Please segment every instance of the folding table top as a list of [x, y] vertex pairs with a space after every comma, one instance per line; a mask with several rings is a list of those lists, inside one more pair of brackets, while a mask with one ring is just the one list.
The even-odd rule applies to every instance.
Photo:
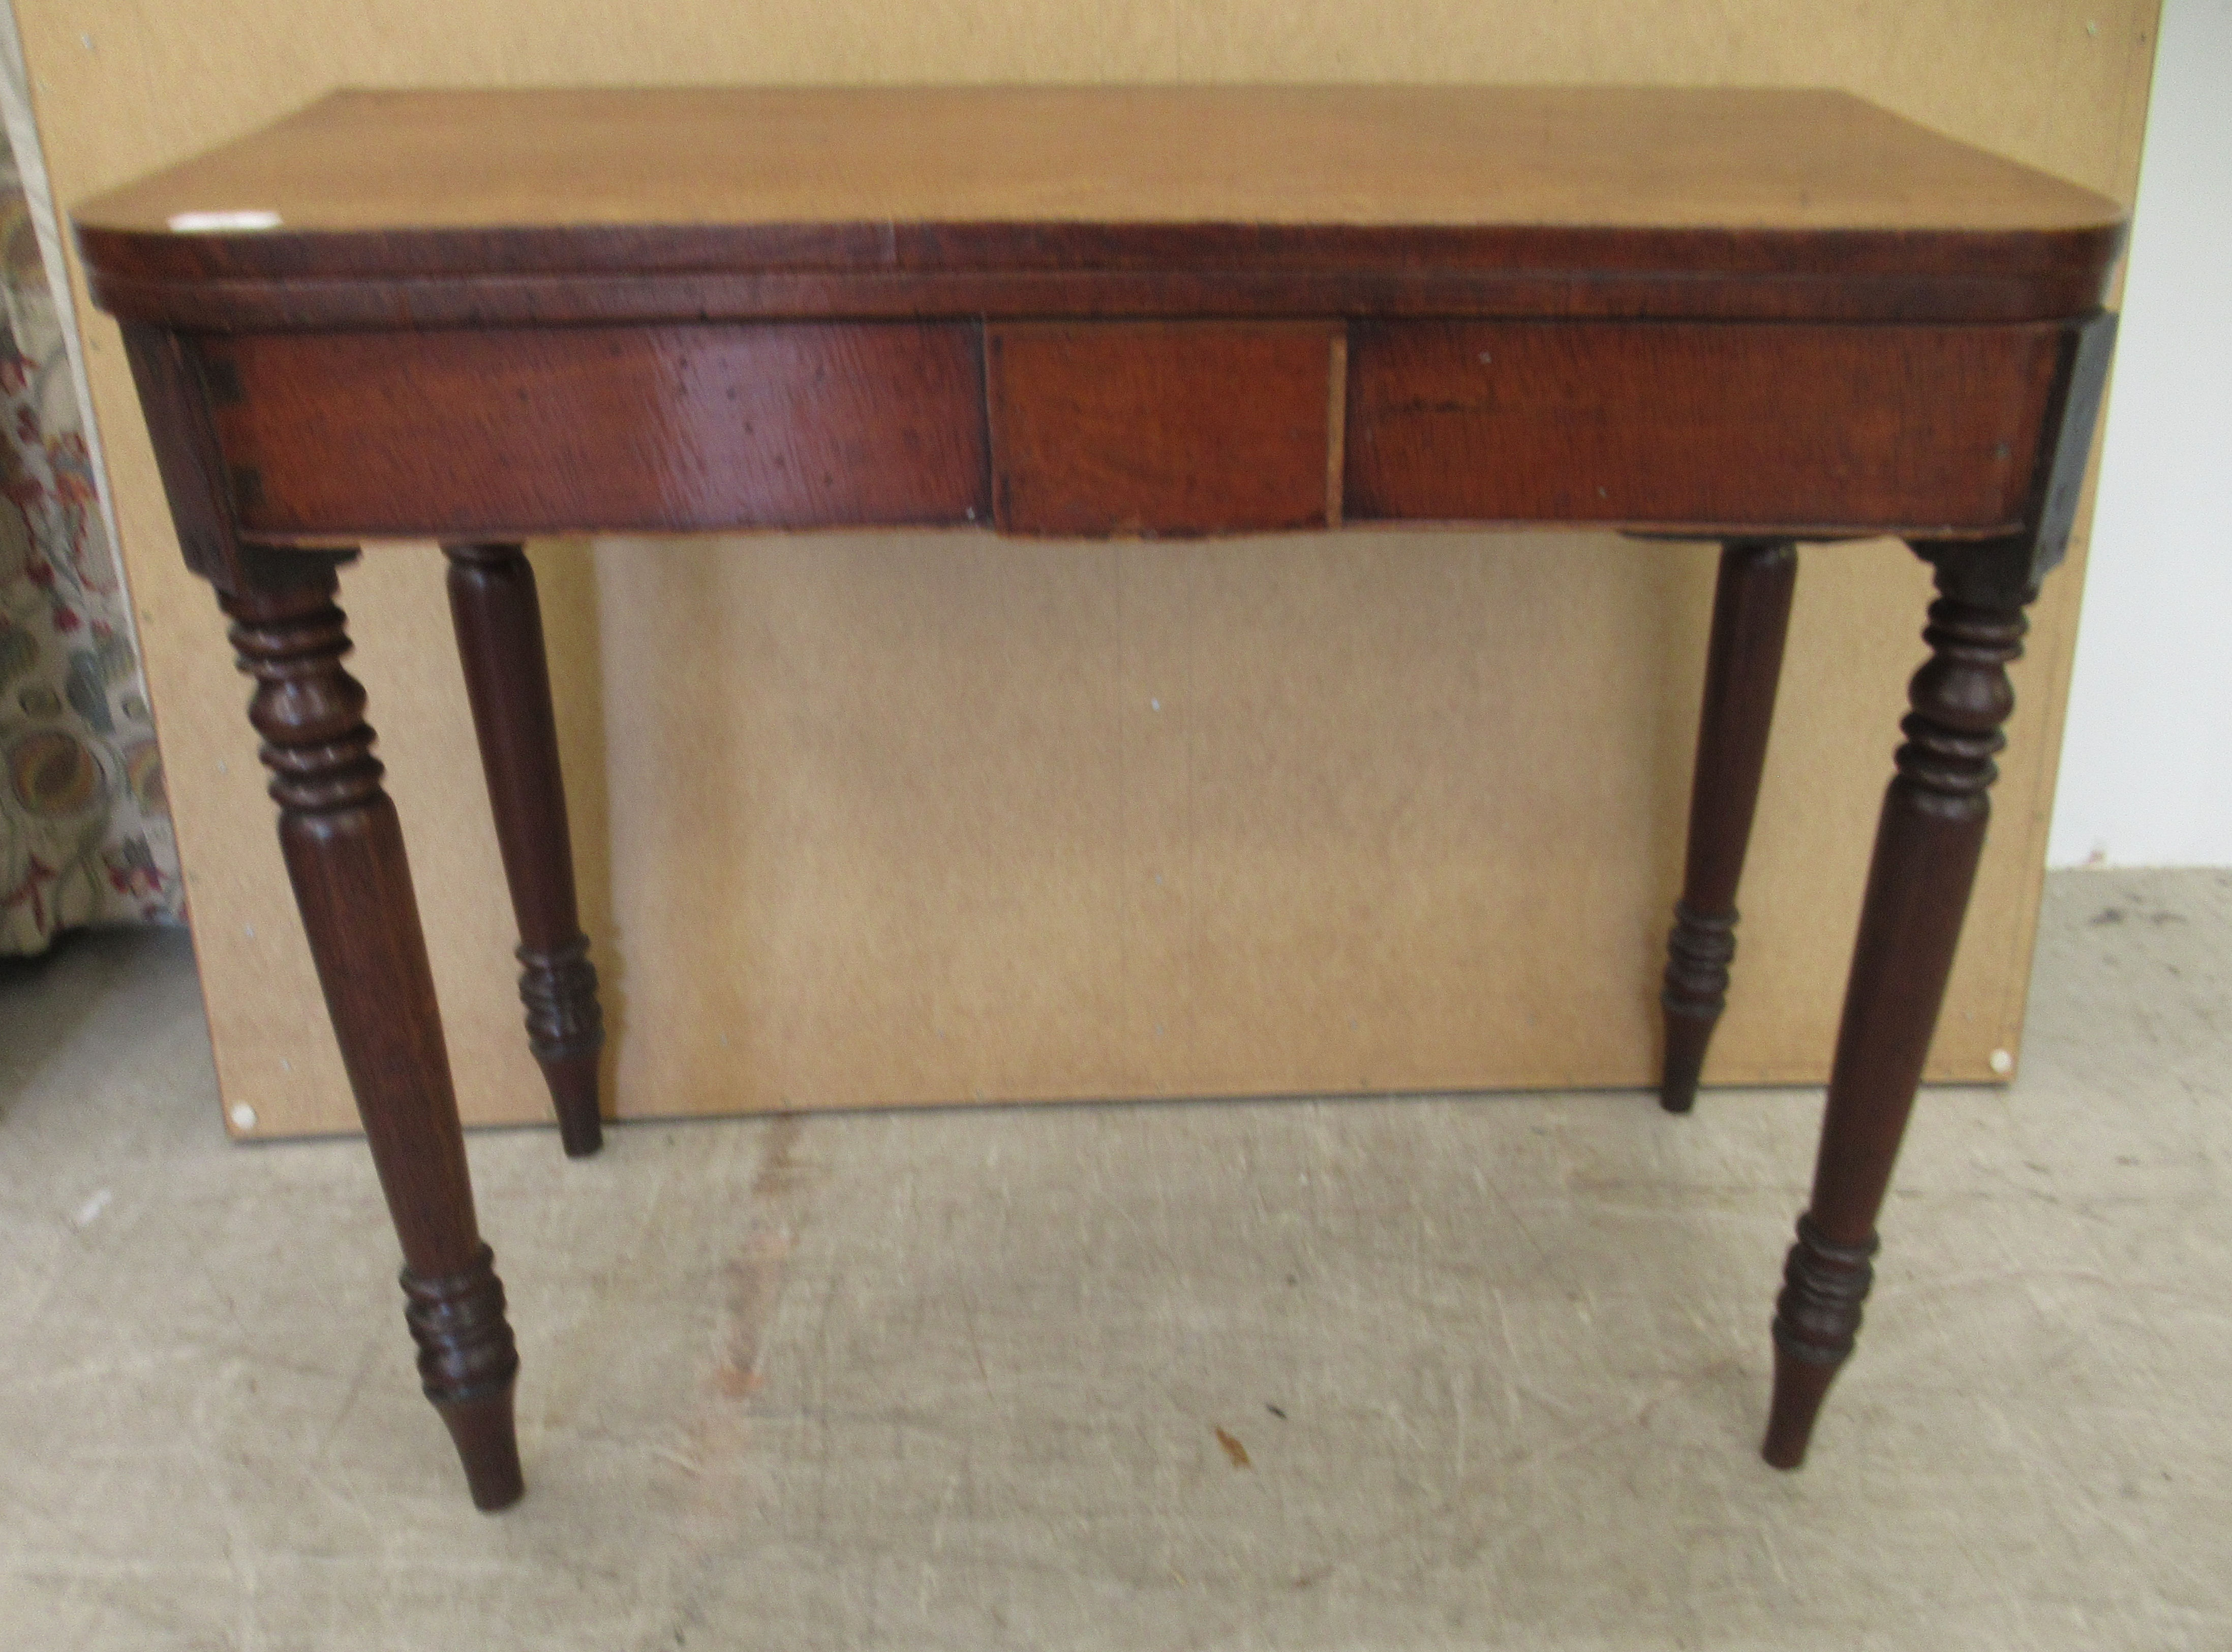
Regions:
[[[257, 133], [81, 205], [75, 214], [98, 296], [121, 314], [185, 325], [574, 319], [668, 312], [685, 300], [672, 277], [788, 277], [751, 291], [732, 280], [696, 292], [708, 314], [801, 314], [888, 308], [893, 281], [914, 277], [908, 313], [1014, 313], [1062, 306], [1138, 311], [1120, 277], [1145, 272], [1227, 282], [1242, 312], [1414, 308], [1522, 314], [1666, 314], [2026, 321], [2092, 308], [2121, 243], [2124, 212], [2105, 197], [1929, 131], [1846, 94], [1828, 90], [1398, 87], [341, 91]], [[587, 299], [585, 279], [667, 276], [668, 298]], [[378, 298], [365, 282], [416, 284]]]

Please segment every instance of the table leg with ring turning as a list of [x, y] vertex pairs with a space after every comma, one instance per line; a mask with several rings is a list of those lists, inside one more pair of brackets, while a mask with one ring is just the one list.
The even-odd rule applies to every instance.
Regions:
[[278, 807], [282, 849], [343, 1059], [404, 1255], [403, 1286], [424, 1388], [453, 1435], [477, 1507], [494, 1511], [516, 1501], [523, 1491], [512, 1414], [518, 1359], [490, 1250], [479, 1235], [441, 1021], [397, 813], [383, 787], [362, 688], [340, 663], [350, 646], [331, 557], [297, 554], [260, 558], [260, 576], [221, 595], [241, 666], [257, 683], [250, 709]]
[[1693, 1105], [1707, 1046], [1724, 1006], [1736, 943], [1736, 896], [1754, 817], [1780, 674], [1796, 571], [1796, 548], [1788, 539], [1729, 541], [1720, 560], [1692, 788], [1684, 882], [1670, 936], [1662, 994], [1665, 1038], [1661, 1101], [1669, 1112], [1688, 1112]]
[[548, 1084], [568, 1156], [592, 1156], [602, 1144], [598, 1072], [605, 1037], [589, 943], [579, 923], [571, 845], [539, 605], [532, 567], [516, 543], [445, 543], [451, 612], [503, 865], [521, 938], [517, 952], [529, 1046]]
[[1875, 1228], [1937, 1019], [1985, 836], [2002, 728], [2015, 701], [2006, 667], [2020, 656], [2027, 604], [2037, 594], [2028, 540], [1917, 547], [1937, 564], [1937, 590], [1924, 635], [1933, 653], [1912, 678], [1895, 771], [1883, 804], [1828, 1092], [1809, 1210], [1800, 1219], [1774, 1321], [1775, 1383], [1763, 1454], [1775, 1467], [1798, 1467], [1830, 1382], [1854, 1344], [1878, 1242]]

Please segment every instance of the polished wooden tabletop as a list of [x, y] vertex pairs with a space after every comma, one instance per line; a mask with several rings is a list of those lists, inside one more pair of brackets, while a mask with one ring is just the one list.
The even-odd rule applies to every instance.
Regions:
[[[1946, 138], [1840, 92], [1801, 89], [1237, 87], [1228, 87], [343, 91], [238, 142], [79, 206], [75, 214], [105, 303], [149, 320], [174, 319], [139, 283], [656, 270], [786, 269], [843, 273], [1212, 268], [1589, 273], [1648, 271], [1687, 282], [1685, 291], [1553, 303], [1498, 295], [1497, 309], [1743, 313], [1807, 314], [1781, 290], [1796, 276], [1835, 281], [1818, 308], [1847, 314], [1855, 276], [1898, 277], [1904, 285], [1883, 304], [1904, 318], [2031, 320], [2090, 308], [2119, 243], [2123, 211], [2105, 197]], [[955, 310], [1042, 309], [1042, 293], [1015, 306], [957, 291]], [[1327, 295], [1311, 291], [1285, 308], [1321, 309]], [[916, 289], [916, 313], [943, 301]]]

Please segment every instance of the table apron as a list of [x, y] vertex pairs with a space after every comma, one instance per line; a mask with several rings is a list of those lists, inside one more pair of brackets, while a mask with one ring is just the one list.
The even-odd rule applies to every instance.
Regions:
[[2018, 529], [2034, 512], [2050, 411], [2078, 322], [1973, 324], [1353, 319], [1315, 321], [808, 321], [203, 335], [191, 340], [242, 537], [265, 544], [379, 537], [991, 523], [1010, 532], [1078, 534], [1243, 533], [1376, 522], [1553, 522], [1645, 528], [1986, 535]]

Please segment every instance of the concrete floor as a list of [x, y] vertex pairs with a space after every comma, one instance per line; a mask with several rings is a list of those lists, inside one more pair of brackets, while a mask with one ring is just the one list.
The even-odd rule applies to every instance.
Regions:
[[47, 1649], [1243, 1648], [2222, 1648], [2232, 1643], [2232, 1220], [2219, 1169], [2232, 1145], [2232, 875], [2066, 873], [2051, 880], [2023, 1076], [2011, 1092], [1932, 1092], [1910, 1136], [1867, 1327], [1802, 1474], [1760, 1463], [1771, 1294], [1813, 1150], [1815, 1093], [1717, 1092], [1679, 1121], [1634, 1094], [866, 1114], [619, 1129], [600, 1160], [568, 1164], [547, 1131], [477, 1134], [474, 1168], [526, 1361], [519, 1396], [529, 1499], [503, 1517], [476, 1516], [411, 1370], [385, 1213], [356, 1143], [232, 1148], [222, 1137], [188, 950], [177, 935], [79, 938], [43, 965], [0, 968], [0, 1647]]

